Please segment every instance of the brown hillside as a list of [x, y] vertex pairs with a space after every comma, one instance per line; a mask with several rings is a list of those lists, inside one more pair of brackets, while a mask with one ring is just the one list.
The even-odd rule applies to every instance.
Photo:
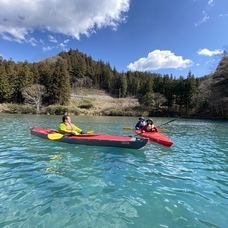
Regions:
[[[77, 91], [76, 92], [71, 94], [71, 104], [75, 104], [76, 106], [80, 106], [80, 104], [86, 103], [90, 102], [93, 106], [82, 112], [82, 114], [91, 115], [109, 115], [136, 116], [144, 114], [140, 111], [138, 100], [134, 98], [114, 98], [109, 95], [104, 91], [100, 90], [82, 89], [77, 89]], [[148, 113], [144, 113], [146, 117]]]

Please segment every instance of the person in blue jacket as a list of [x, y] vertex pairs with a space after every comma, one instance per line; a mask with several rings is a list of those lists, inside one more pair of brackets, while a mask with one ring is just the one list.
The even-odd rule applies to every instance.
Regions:
[[140, 129], [144, 126], [146, 125], [146, 123], [144, 117], [139, 117], [139, 121], [137, 122], [135, 126], [135, 130], [139, 130]]

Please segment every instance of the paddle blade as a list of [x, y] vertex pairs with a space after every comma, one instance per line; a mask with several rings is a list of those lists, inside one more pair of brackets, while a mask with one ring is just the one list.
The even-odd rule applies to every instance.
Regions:
[[62, 138], [63, 136], [63, 134], [57, 133], [52, 133], [47, 135], [48, 139], [53, 140], [57, 140]]
[[123, 130], [133, 130], [133, 128], [127, 127], [123, 127]]
[[167, 131], [168, 129], [163, 128], [159, 128], [158, 130], [163, 131]]
[[93, 134], [95, 132], [92, 130], [90, 131], [88, 131], [87, 134]]

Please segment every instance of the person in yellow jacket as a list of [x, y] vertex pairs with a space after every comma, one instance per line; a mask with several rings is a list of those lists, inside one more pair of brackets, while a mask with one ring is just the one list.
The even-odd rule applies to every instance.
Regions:
[[86, 134], [83, 130], [79, 128], [75, 125], [71, 123], [71, 119], [69, 115], [65, 115], [62, 117], [62, 121], [59, 126], [58, 131], [59, 133], [64, 134], [69, 134], [73, 135]]

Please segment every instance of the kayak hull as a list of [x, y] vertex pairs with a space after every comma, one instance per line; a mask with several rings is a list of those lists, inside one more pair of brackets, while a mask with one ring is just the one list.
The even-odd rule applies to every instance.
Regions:
[[[137, 149], [141, 148], [147, 144], [148, 140], [149, 139], [143, 138], [139, 138], [127, 136], [119, 136], [104, 134], [91, 134], [85, 135], [87, 134], [81, 135], [62, 135], [58, 133], [57, 134], [61, 136], [60, 137], [56, 139], [52, 139], [52, 140], [60, 142], [75, 144], [89, 145], [94, 146], [118, 147], [124, 148]], [[37, 136], [41, 138], [48, 139], [52, 137], [49, 137], [52, 132], [52, 130], [47, 128], [40, 128], [32, 127], [31, 129], [30, 127], [31, 134]], [[53, 134], [56, 134], [55, 131]]]
[[152, 142], [154, 142], [167, 147], [171, 147], [173, 145], [173, 141], [165, 135], [158, 131], [151, 132], [147, 132], [141, 133], [141, 130], [135, 130], [136, 134], [141, 136], [145, 138], [147, 138]]

